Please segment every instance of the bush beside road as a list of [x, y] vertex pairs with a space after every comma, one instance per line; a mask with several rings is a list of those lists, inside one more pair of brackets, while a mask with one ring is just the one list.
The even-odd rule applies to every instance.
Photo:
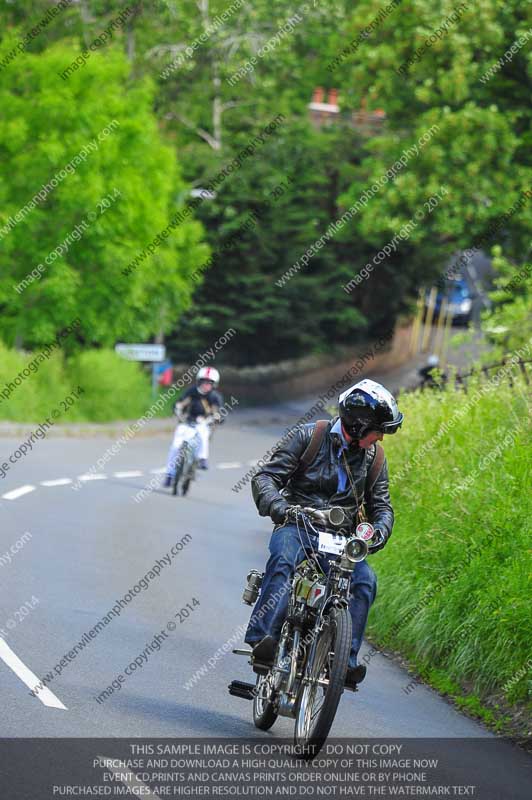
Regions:
[[[372, 561], [379, 578], [378, 599], [370, 617], [369, 635], [378, 644], [405, 656], [424, 680], [454, 699], [463, 708], [500, 728], [511, 719], [530, 718], [532, 699], [530, 592], [531, 556], [530, 541], [532, 512], [529, 488], [530, 472], [531, 407], [530, 386], [517, 376], [512, 389], [505, 377], [499, 384], [471, 386], [467, 392], [451, 390], [403, 395], [400, 402], [406, 421], [402, 432], [385, 442], [390, 471], [391, 492], [397, 521], [390, 545]], [[530, 732], [518, 725], [518, 733]]]
[[21, 352], [8, 349], [0, 341], [0, 420], [15, 422], [38, 422], [45, 418], [51, 407], [56, 405], [76, 386], [83, 386], [84, 392], [79, 402], [69, 415], [69, 422], [91, 421], [96, 422], [121, 420], [139, 417], [150, 404], [150, 380], [139, 364], [122, 359], [110, 350], [88, 350], [66, 359], [62, 351], [58, 349], [50, 353]]

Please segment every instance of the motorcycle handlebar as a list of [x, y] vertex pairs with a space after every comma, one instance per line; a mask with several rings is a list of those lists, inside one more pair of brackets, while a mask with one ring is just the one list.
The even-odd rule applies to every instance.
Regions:
[[187, 424], [194, 424], [198, 422], [204, 422], [208, 425], [214, 426], [217, 421], [215, 417], [211, 415], [207, 416], [199, 416], [195, 419], [191, 421], [187, 419], [186, 415], [176, 411], [175, 413], [178, 423]]

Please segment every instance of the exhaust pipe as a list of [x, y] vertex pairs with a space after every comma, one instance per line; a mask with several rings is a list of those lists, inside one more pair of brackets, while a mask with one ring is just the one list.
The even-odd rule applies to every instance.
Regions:
[[255, 688], [254, 684], [247, 683], [237, 680], [233, 680], [228, 686], [229, 694], [249, 700], [253, 700], [255, 696]]

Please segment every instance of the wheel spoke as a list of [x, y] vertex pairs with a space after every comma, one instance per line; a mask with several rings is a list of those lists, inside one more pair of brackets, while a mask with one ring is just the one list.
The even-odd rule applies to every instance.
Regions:
[[312, 715], [311, 718], [311, 723], [315, 718], [321, 711], [321, 708], [322, 710], [324, 704], [324, 700], [322, 698], [322, 701], [318, 706], [316, 710]]
[[338, 610], [334, 609], [318, 634], [308, 654], [307, 668], [304, 673], [295, 727], [295, 737], [296, 743], [303, 746], [321, 747], [330, 729], [343, 689], [343, 671], [347, 662], [349, 646], [351, 641], [351, 621], [346, 610]]

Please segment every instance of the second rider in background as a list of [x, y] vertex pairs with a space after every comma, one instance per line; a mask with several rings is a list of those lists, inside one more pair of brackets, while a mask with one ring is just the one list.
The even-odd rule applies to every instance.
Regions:
[[[198, 455], [198, 465], [200, 469], [208, 469], [208, 463], [210, 427], [206, 419], [210, 418], [217, 422], [221, 420], [219, 411], [223, 403], [223, 397], [216, 389], [220, 380], [219, 371], [212, 367], [204, 367], [199, 370], [196, 377], [196, 385], [187, 389], [180, 400], [175, 405], [175, 413], [178, 418], [189, 424], [194, 423], [201, 443]], [[174, 438], [169, 453], [165, 486], [170, 486], [179, 445]]]

